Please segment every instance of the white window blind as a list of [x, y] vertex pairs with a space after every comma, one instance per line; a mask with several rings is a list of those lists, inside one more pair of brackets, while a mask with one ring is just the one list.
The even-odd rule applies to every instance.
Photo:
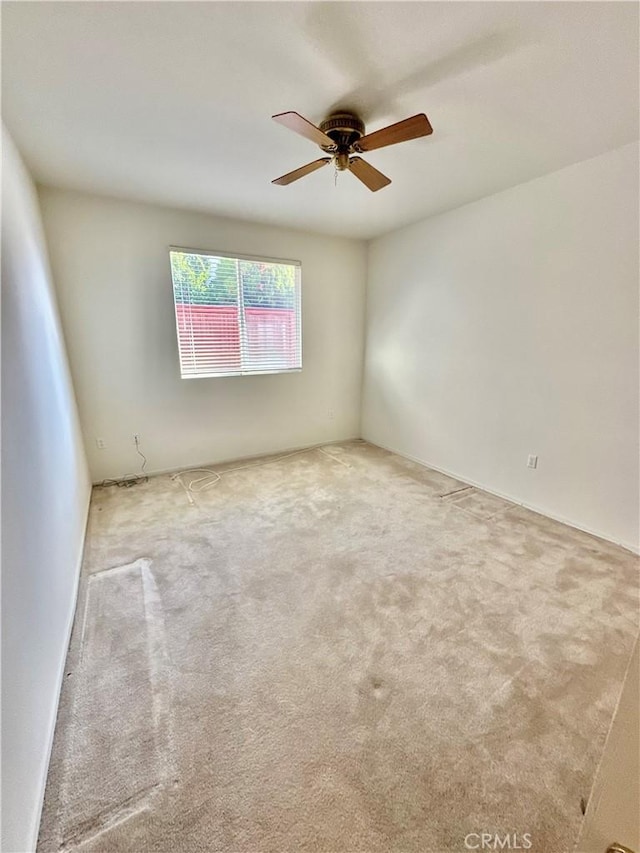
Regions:
[[170, 256], [181, 374], [183, 378], [210, 377], [286, 372], [301, 370], [301, 270], [299, 262], [221, 255], [182, 249], [170, 249]]

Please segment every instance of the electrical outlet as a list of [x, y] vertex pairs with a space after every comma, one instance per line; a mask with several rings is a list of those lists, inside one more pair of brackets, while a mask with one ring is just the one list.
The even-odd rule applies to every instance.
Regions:
[[536, 469], [537, 468], [538, 460], [538, 456], [536, 455], [528, 455], [527, 463], [527, 467], [532, 469]]
[[106, 445], [104, 439], [99, 437], [98, 436], [95, 440], [97, 448], [101, 450], [102, 450], [106, 449]]
[[135, 445], [138, 445], [140, 441], [140, 434], [136, 433], [134, 433], [133, 436], [133, 440]]
[[328, 409], [328, 418], [329, 420], [333, 420], [334, 418], [334, 410], [332, 409]]

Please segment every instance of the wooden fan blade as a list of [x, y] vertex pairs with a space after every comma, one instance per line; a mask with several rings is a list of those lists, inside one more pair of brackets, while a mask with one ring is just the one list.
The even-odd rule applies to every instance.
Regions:
[[367, 135], [359, 139], [354, 147], [360, 151], [369, 151], [431, 134], [433, 129], [425, 114], [419, 114]]
[[349, 166], [350, 171], [372, 191], [374, 192], [390, 184], [391, 180], [360, 157], [355, 157], [350, 160]]
[[324, 166], [330, 162], [332, 158], [328, 157], [324, 158], [321, 158], [282, 176], [272, 181], [273, 184], [280, 185], [287, 185]]
[[272, 116], [273, 120], [279, 123], [321, 146], [330, 146], [335, 147], [334, 141], [326, 134], [317, 127], [296, 112], [291, 111]]

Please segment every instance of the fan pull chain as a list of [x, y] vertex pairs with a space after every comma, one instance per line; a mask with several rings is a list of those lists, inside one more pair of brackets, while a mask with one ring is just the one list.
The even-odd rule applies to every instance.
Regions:
[[337, 165], [334, 160], [334, 186], [337, 187], [338, 173]]

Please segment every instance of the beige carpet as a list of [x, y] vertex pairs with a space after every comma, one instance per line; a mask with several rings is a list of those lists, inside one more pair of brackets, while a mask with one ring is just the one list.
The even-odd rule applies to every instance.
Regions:
[[588, 797], [638, 628], [638, 559], [628, 552], [361, 442], [348, 442], [226, 474], [214, 487], [189, 499], [180, 482], [164, 475], [132, 489], [94, 489], [81, 591], [50, 770], [39, 850], [126, 851], [130, 853], [332, 851], [465, 851], [465, 835], [485, 832], [520, 840], [528, 833], [535, 853], [571, 851], [581, 822], [581, 798]]

